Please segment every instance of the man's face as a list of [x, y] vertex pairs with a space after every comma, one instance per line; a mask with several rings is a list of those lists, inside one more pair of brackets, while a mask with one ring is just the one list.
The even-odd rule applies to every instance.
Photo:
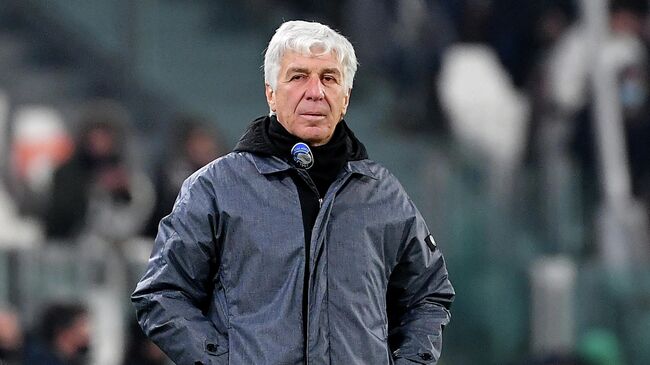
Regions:
[[283, 57], [275, 91], [270, 86], [266, 84], [266, 95], [269, 106], [277, 115], [278, 120], [288, 132], [315, 146], [326, 144], [330, 139], [336, 126], [340, 121], [345, 113], [349, 102], [349, 92], [343, 85], [343, 75], [341, 66], [333, 53], [316, 56], [304, 55], [293, 52], [287, 52]]

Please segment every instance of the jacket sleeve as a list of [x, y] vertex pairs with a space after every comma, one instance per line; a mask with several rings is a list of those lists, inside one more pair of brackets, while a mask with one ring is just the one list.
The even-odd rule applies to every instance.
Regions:
[[213, 278], [218, 268], [217, 231], [216, 200], [212, 193], [213, 189], [204, 179], [190, 177], [184, 184], [171, 214], [164, 218], [161, 222], [146, 272], [132, 295], [138, 321], [145, 333], [177, 364], [199, 365], [221, 364], [227, 362], [223, 355], [228, 351], [224, 338], [205, 314], [211, 300]]
[[389, 278], [387, 297], [387, 310], [389, 326], [389, 343], [396, 364], [436, 364], [440, 356], [442, 347], [442, 330], [450, 319], [450, 307], [455, 294], [449, 279], [443, 256], [429, 232], [419, 213], [413, 205], [414, 215], [405, 225], [402, 245], [398, 253], [398, 261]]

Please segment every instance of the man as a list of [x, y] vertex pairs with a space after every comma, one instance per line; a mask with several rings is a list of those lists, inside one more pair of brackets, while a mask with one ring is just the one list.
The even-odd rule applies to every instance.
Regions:
[[366, 151], [343, 120], [348, 104], [357, 62], [352, 45], [342, 36], [322, 24], [291, 20], [280, 26], [267, 47], [264, 64], [266, 96], [272, 114], [253, 121], [233, 152], [208, 164], [185, 181], [171, 214], [162, 220], [149, 266], [133, 295], [139, 321], [145, 332], [178, 364], [435, 364], [440, 355], [442, 329], [450, 319], [449, 307], [454, 295], [442, 256], [418, 211], [393, 175], [367, 157]]

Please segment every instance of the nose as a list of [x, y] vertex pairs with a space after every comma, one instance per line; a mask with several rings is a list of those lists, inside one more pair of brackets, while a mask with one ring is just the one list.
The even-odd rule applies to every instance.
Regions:
[[319, 77], [313, 76], [309, 78], [305, 95], [308, 100], [320, 100], [324, 98], [324, 91], [322, 83]]

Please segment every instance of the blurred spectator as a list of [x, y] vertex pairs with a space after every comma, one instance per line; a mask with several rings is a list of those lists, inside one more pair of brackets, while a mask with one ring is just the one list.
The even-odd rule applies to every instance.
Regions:
[[[587, 100], [588, 75], [591, 65], [588, 52], [587, 33], [584, 22], [578, 22], [564, 33], [553, 47], [548, 56], [546, 68], [547, 76], [544, 81], [546, 86], [544, 98], [559, 112], [572, 114], [584, 107]], [[603, 56], [607, 57], [622, 73], [628, 66], [637, 66], [644, 61], [645, 52], [642, 50], [641, 25], [647, 12], [647, 2], [638, 0], [612, 0], [610, 8], [610, 31], [602, 47]], [[637, 97], [633, 102], [641, 103], [645, 99]], [[622, 98], [623, 105], [628, 101]]]
[[48, 237], [61, 239], [72, 238], [82, 232], [98, 234], [102, 237], [113, 241], [126, 239], [141, 232], [153, 205], [153, 190], [149, 181], [143, 173], [133, 167], [127, 148], [127, 132], [128, 114], [123, 107], [113, 101], [97, 101], [88, 105], [83, 113], [75, 152], [71, 159], [55, 172], [51, 197], [45, 217], [46, 233]]
[[[583, 200], [587, 202], [597, 202], [599, 197], [597, 149], [593, 110], [589, 97], [589, 74], [593, 63], [590, 59], [586, 26], [583, 22], [577, 22], [562, 35], [548, 53], [541, 78], [542, 83], [537, 100], [543, 100], [539, 129], [542, 136], [545, 130], [559, 130], [555, 138], [558, 148], [569, 151], [573, 154], [581, 168], [584, 195]], [[600, 55], [615, 71], [618, 77], [618, 102], [621, 108], [627, 153], [633, 192], [638, 198], [644, 199], [647, 207], [650, 202], [650, 150], [648, 142], [650, 135], [650, 105], [648, 95], [648, 74], [647, 39], [644, 39], [643, 25], [648, 14], [648, 2], [643, 0], [611, 0], [609, 8], [609, 31], [601, 46]], [[544, 137], [533, 142], [540, 145], [537, 149], [543, 150]], [[587, 206], [586, 212], [594, 211]], [[587, 216], [588, 221], [593, 217]]]
[[124, 360], [123, 365], [163, 365], [168, 363], [167, 357], [160, 348], [145, 336], [137, 322], [133, 321], [130, 326], [129, 330], [128, 345]]
[[[541, 3], [536, 12], [538, 15], [535, 22], [533, 31], [535, 44], [538, 48], [534, 58], [529, 61], [538, 62], [540, 56], [546, 49], [560, 38], [566, 29], [575, 18], [575, 7], [572, 1], [558, 0], [550, 0]], [[531, 67], [535, 66], [533, 63]]]
[[27, 365], [80, 365], [87, 364], [87, 357], [90, 341], [90, 330], [88, 313], [85, 307], [79, 304], [63, 303], [49, 305], [43, 312], [38, 330], [28, 343], [25, 355]]
[[13, 114], [13, 124], [11, 140], [11, 186], [12, 194], [19, 206], [21, 213], [34, 216], [39, 216], [43, 214], [45, 199], [48, 195], [54, 170], [70, 158], [73, 148], [72, 139], [66, 130], [63, 116], [60, 111], [51, 106], [43, 105], [20, 105]]
[[443, 108], [448, 115], [452, 132], [465, 150], [475, 152], [491, 164], [491, 173], [505, 177], [511, 176], [513, 170], [519, 162], [527, 126], [529, 107], [527, 98], [515, 89], [509, 76], [498, 60], [493, 50], [483, 45], [461, 43], [450, 47], [445, 54], [439, 79], [438, 87]]
[[153, 238], [156, 234], [158, 223], [163, 217], [170, 213], [183, 181], [197, 170], [223, 154], [225, 149], [218, 133], [203, 119], [191, 116], [183, 116], [176, 119], [172, 128], [173, 134], [168, 139], [169, 145], [164, 156], [155, 173], [156, 205], [154, 212], [147, 226], [146, 233]]
[[619, 96], [623, 111], [625, 134], [627, 145], [627, 156], [629, 160], [633, 194], [644, 202], [650, 216], [650, 101], [649, 94], [650, 76], [648, 69], [650, 62], [647, 52], [649, 45], [650, 36], [644, 28], [647, 24], [648, 10], [648, 2], [640, 0], [618, 0], [611, 3], [612, 12], [611, 23], [612, 30], [621, 34], [628, 34], [640, 41], [644, 50], [638, 59], [625, 65], [619, 73]]
[[[382, 12], [388, 14], [387, 26], [380, 22], [382, 28], [391, 29], [389, 46], [386, 46], [384, 31], [379, 31], [377, 49], [386, 48], [386, 62], [396, 88], [392, 118], [403, 128], [420, 131], [424, 128], [431, 129], [435, 132], [447, 132], [447, 127], [435, 87], [435, 83], [442, 64], [444, 54], [448, 48], [458, 42], [489, 47], [507, 73], [514, 87], [519, 88], [523, 86], [535, 64], [537, 52], [545, 40], [537, 37], [535, 25], [542, 21], [548, 36], [561, 31], [564, 19], [561, 12], [543, 12], [554, 7], [566, 7], [566, 1], [556, 0], [525, 2], [513, 0], [495, 0], [491, 1], [475, 0], [402, 0], [391, 2], [372, 2], [371, 6], [386, 9]], [[361, 13], [351, 19], [363, 18]]]
[[15, 365], [22, 364], [23, 338], [23, 333], [19, 319], [16, 313], [13, 311], [0, 308], [0, 364], [5, 365]]
[[[386, 51], [385, 61], [395, 89], [395, 100], [389, 120], [402, 130], [410, 130], [420, 132], [424, 130], [447, 131], [440, 109], [438, 97], [434, 87], [434, 82], [440, 67], [441, 56], [445, 49], [456, 40], [457, 34], [455, 27], [449, 20], [449, 16], [444, 3], [420, 0], [403, 0], [392, 2], [382, 2], [390, 17], [390, 21], [380, 39], [377, 48], [381, 49], [385, 47]], [[385, 37], [389, 37], [388, 43]]]

